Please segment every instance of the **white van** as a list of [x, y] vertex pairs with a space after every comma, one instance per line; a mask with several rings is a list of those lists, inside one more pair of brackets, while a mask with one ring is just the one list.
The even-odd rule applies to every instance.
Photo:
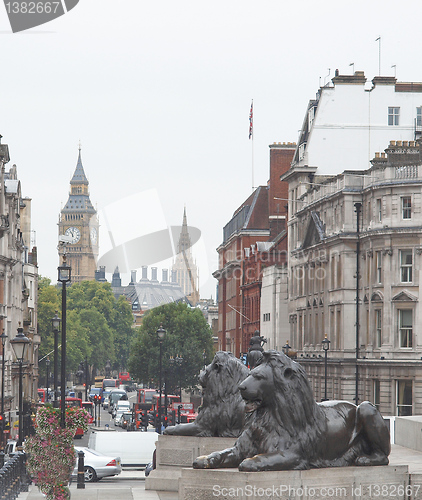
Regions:
[[125, 410], [129, 410], [130, 412], [130, 406], [131, 406], [129, 401], [124, 400], [124, 401], [121, 400], [117, 402], [116, 409], [119, 410], [123, 409]]
[[129, 401], [125, 400], [119, 400], [114, 406], [112, 412], [112, 416], [114, 419], [116, 415], [119, 411], [119, 413], [131, 411], [131, 405]]

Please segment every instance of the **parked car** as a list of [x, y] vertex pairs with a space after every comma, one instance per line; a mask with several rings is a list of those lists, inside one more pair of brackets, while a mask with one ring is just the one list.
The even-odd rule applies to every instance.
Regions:
[[107, 397], [108, 400], [111, 390], [109, 389], [107, 389], [103, 391], [101, 395], [101, 404], [104, 404], [104, 402]]
[[[84, 451], [84, 460], [85, 482], [93, 482], [103, 478], [117, 475], [121, 473], [121, 461], [120, 457], [114, 457], [103, 455], [95, 450], [84, 447], [75, 447], [75, 452]], [[78, 472], [78, 456], [76, 452], [76, 464], [71, 476], [77, 478]]]
[[148, 477], [151, 471], [155, 469], [156, 467], [156, 448], [153, 453], [152, 461], [148, 463], [145, 469], [145, 476]]
[[145, 471], [145, 477], [148, 477], [150, 473], [153, 469], [153, 463], [151, 462], [149, 462], [146, 467], [144, 473]]
[[112, 414], [113, 406], [120, 400], [128, 400], [128, 397], [126, 391], [118, 389], [115, 389], [110, 392], [109, 399], [109, 407], [108, 412]]
[[117, 411], [114, 417], [114, 424], [115, 426], [119, 426], [120, 425], [120, 421], [121, 417], [127, 410], [123, 409]]
[[92, 387], [89, 393], [89, 400], [93, 402], [94, 402], [94, 397], [97, 396], [101, 396], [101, 393], [102, 389], [100, 388]]
[[104, 399], [102, 403], [103, 410], [104, 409], [108, 409], [109, 405], [109, 394], [106, 394], [104, 397]]
[[4, 458], [5, 462], [6, 462], [12, 458], [16, 452], [17, 445], [17, 441], [15, 440], [8, 440], [4, 450], [4, 454], [5, 454]]
[[125, 412], [121, 415], [118, 426], [119, 425], [122, 429], [127, 429], [130, 425], [133, 419], [133, 416], [131, 412]]

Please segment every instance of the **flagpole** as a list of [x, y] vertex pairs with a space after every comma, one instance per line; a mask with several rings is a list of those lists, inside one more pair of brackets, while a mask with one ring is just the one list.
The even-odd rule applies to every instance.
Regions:
[[253, 135], [252, 137], [252, 170], [252, 192], [254, 189], [254, 144]]
[[251, 148], [252, 159], [251, 157], [252, 169], [252, 192], [254, 189], [254, 152], [253, 123], [253, 100], [252, 98], [249, 119], [249, 139], [253, 140], [252, 141]]

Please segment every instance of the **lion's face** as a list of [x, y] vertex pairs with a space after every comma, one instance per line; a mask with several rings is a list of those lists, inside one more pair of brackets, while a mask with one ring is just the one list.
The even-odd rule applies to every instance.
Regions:
[[286, 359], [286, 364], [282, 363], [277, 367], [280, 371], [275, 378], [274, 373], [274, 367], [266, 362], [266, 353], [264, 353], [261, 363], [252, 370], [247, 378], [240, 384], [239, 388], [242, 396], [246, 403], [246, 411], [251, 412], [263, 406], [275, 406], [276, 393], [279, 388], [280, 384], [288, 383], [293, 374], [293, 369], [288, 365], [290, 364]]
[[200, 374], [198, 379], [200, 384], [204, 389], [207, 388], [215, 387], [227, 392], [233, 392], [237, 391], [239, 383], [246, 378], [248, 374], [248, 370], [231, 352], [220, 351], [215, 354], [213, 361]]

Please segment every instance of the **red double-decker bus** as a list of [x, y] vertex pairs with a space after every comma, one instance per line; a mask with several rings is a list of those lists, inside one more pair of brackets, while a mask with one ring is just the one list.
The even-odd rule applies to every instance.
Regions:
[[130, 381], [131, 380], [129, 372], [120, 372], [118, 378], [121, 385], [122, 385]]

